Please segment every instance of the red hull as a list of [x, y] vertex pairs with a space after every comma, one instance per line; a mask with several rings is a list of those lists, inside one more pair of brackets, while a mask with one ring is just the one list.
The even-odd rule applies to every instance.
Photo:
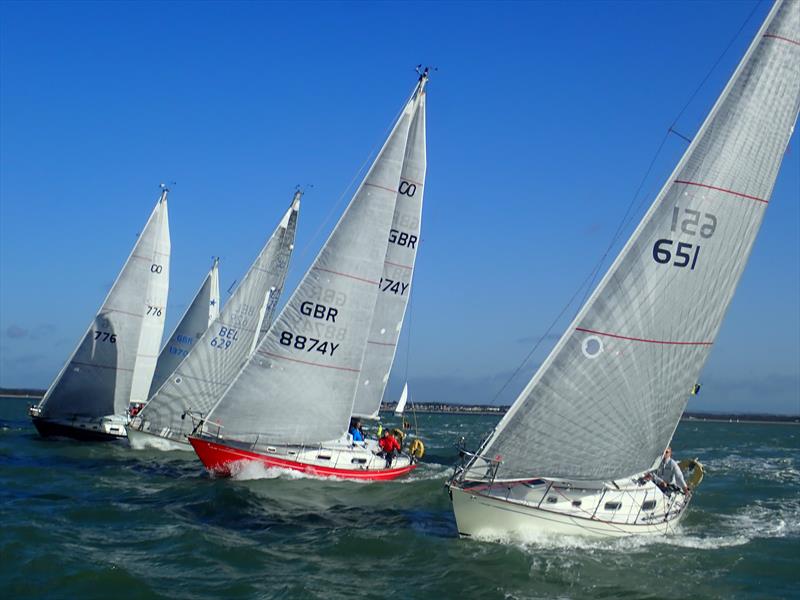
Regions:
[[218, 476], [230, 476], [232, 463], [249, 462], [258, 462], [267, 467], [287, 469], [298, 471], [316, 476], [360, 480], [382, 481], [391, 480], [406, 474], [416, 468], [416, 464], [396, 469], [371, 470], [339, 469], [314, 465], [293, 461], [289, 461], [246, 450], [225, 445], [190, 436], [189, 441], [206, 468]]

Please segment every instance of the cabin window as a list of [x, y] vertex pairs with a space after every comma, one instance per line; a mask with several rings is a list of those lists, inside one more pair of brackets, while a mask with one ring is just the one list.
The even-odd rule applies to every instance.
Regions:
[[364, 458], [353, 458], [351, 461], [352, 464], [364, 464], [368, 461]]
[[547, 500], [547, 503], [556, 503], [558, 500], [559, 499], [555, 496], [548, 496], [546, 500]]
[[276, 448], [274, 447], [267, 447], [266, 450], [269, 453], [276, 453]]
[[318, 455], [317, 458], [319, 460], [330, 460], [332, 456], [328, 455]]
[[645, 501], [642, 505], [642, 510], [649, 511], [653, 510], [655, 508], [656, 504], [656, 500], [647, 500], [649, 501]]
[[576, 508], [581, 506], [582, 502], [581, 500], [573, 500], [572, 502], [572, 506]]
[[297, 452], [293, 450], [289, 450], [288, 453], [288, 455], [296, 455], [297, 453]]
[[606, 502], [604, 508], [609, 511], [613, 511], [617, 510], [621, 508], [621, 502], [616, 501]]

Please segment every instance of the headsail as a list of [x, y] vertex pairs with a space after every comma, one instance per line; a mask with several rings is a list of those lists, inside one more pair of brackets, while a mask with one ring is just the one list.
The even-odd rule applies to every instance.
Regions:
[[353, 414], [360, 416], [377, 416], [394, 359], [407, 306], [411, 293], [411, 285], [420, 235], [423, 193], [426, 169], [425, 84], [428, 76], [424, 72], [420, 79], [417, 107], [411, 122], [395, 208], [383, 270], [379, 283], [379, 291], [355, 396]]
[[259, 439], [277, 443], [316, 443], [337, 438], [346, 431], [385, 259], [410, 124], [416, 104], [416, 89], [362, 183], [312, 265], [250, 360], [209, 416], [209, 421], [223, 426], [223, 434], [228, 438], [253, 441]]
[[[630, 476], [650, 468], [670, 440], [716, 336], [760, 227], [800, 107], [800, 1], [778, 1], [677, 167], [593, 294], [482, 449], [483, 456], [502, 461], [497, 478], [506, 479], [546, 476], [583, 480], [607, 480]], [[481, 476], [476, 462], [467, 476]]]
[[148, 397], [152, 396], [162, 385], [187, 355], [211, 323], [219, 314], [219, 294], [218, 259], [215, 258], [211, 268], [190, 305], [164, 346], [159, 356]]
[[206, 331], [186, 357], [146, 405], [134, 425], [145, 432], [184, 441], [183, 435], [192, 432], [191, 420], [184, 417], [188, 410], [198, 414], [206, 414], [244, 364], [251, 352], [253, 342], [260, 330], [259, 317], [270, 290], [280, 290], [283, 286], [293, 247], [301, 194], [297, 192], [278, 226], [222, 310], [220, 316]]
[[169, 245], [167, 207], [167, 190], [164, 190], [122, 269], [88, 330], [38, 406], [43, 417], [58, 418], [75, 416], [100, 417], [116, 414], [124, 414], [128, 407], [140, 350], [140, 340], [144, 321], [150, 317], [157, 322], [157, 317], [147, 316], [147, 307], [154, 297], [153, 290], [166, 290], [166, 283], [154, 283], [167, 278]]

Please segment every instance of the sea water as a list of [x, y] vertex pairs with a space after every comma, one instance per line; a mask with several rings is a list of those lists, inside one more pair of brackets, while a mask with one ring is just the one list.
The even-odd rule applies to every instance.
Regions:
[[250, 466], [231, 479], [210, 478], [192, 452], [131, 451], [124, 443], [86, 443], [39, 439], [26, 414], [26, 400], [0, 400], [0, 588], [4, 598], [434, 598], [786, 598], [800, 595], [800, 426], [686, 421], [679, 426], [673, 444], [676, 457], [697, 457], [706, 465], [706, 476], [677, 535], [600, 541], [575, 538], [544, 538], [502, 543], [459, 539], [444, 483], [457, 459], [456, 442], [463, 436], [473, 448], [498, 417], [454, 414], [417, 416], [418, 429], [428, 451], [421, 466], [406, 479], [385, 483], [361, 483], [318, 479]]

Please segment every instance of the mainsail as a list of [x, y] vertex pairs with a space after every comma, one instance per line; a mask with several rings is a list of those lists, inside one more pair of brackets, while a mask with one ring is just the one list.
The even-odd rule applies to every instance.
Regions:
[[420, 238], [423, 192], [426, 169], [425, 77], [422, 78], [418, 92], [417, 108], [411, 121], [395, 207], [383, 269], [379, 283], [379, 291], [355, 396], [353, 413], [359, 416], [377, 416], [394, 359], [407, 305], [410, 297], [413, 272]]
[[[121, 271], [85, 335], [39, 404], [40, 416], [47, 418], [62, 418], [76, 416], [93, 418], [125, 413], [131, 400], [133, 382], [138, 379], [136, 369], [149, 367], [142, 364], [142, 338], [144, 325], [149, 320], [158, 324], [159, 316], [147, 313], [151, 302], [156, 302], [163, 309], [162, 294], [166, 293], [169, 252], [169, 239], [167, 205], [167, 190], [164, 190]], [[154, 335], [157, 325], [147, 334]], [[163, 316], [160, 320], [163, 328]]]
[[142, 431], [184, 442], [184, 435], [192, 432], [191, 420], [184, 417], [190, 411], [199, 415], [206, 414], [244, 364], [251, 352], [254, 340], [260, 331], [263, 310], [267, 297], [283, 287], [294, 242], [301, 193], [297, 192], [278, 226], [222, 310], [218, 319], [212, 323], [173, 373], [149, 401], [134, 424]]
[[[800, 1], [777, 2], [690, 146], [615, 262], [481, 451], [486, 458], [501, 461], [498, 479], [519, 479], [533, 476], [560, 477], [575, 480], [611, 480], [640, 473], [651, 467], [670, 440], [713, 343], [753, 245], [796, 120], [800, 103]], [[475, 461], [467, 477], [480, 477], [482, 470]]]
[[410, 124], [417, 104], [422, 81], [404, 108], [387, 140], [339, 221], [310, 268], [245, 367], [209, 415], [210, 428], [221, 425], [224, 437], [245, 441], [268, 440], [272, 443], [317, 443], [338, 438], [346, 431], [382, 274], [401, 176]]
[[152, 396], [162, 385], [187, 355], [209, 326], [218, 317], [220, 299], [219, 290], [218, 259], [215, 258], [211, 268], [190, 305], [164, 346], [159, 356], [148, 397]]

